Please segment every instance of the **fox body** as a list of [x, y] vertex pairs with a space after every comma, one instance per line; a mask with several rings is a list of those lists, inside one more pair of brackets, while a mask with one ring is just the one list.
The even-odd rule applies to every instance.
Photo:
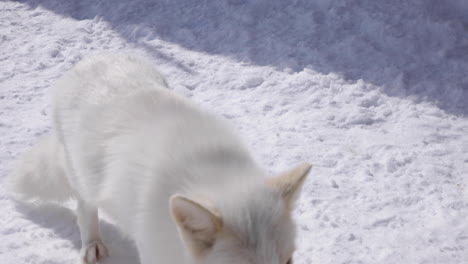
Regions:
[[83, 59], [57, 83], [53, 105], [53, 127], [49, 134], [22, 157], [15, 173], [15, 190], [24, 198], [44, 200], [61, 200], [72, 198], [77, 199], [77, 213], [82, 242], [81, 257], [84, 263], [94, 263], [109, 255], [98, 228], [98, 209], [109, 215], [123, 233], [135, 240], [142, 264], [165, 263], [186, 263], [203, 264], [226, 263], [249, 264], [289, 264], [294, 250], [295, 226], [291, 218], [291, 210], [311, 165], [305, 164], [274, 177], [268, 177], [255, 163], [240, 141], [224, 123], [168, 89], [165, 79], [150, 63], [138, 57], [106, 54]]

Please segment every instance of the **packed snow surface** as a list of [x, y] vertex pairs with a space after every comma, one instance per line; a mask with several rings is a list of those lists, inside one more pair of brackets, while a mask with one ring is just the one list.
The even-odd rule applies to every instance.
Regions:
[[[468, 264], [468, 3], [464, 0], [394, 0], [327, 0], [305, 1], [261, 0], [256, 1], [236, 0], [199, 1], [181, 0], [82, 0], [0, 1], [0, 264], [43, 263], [77, 263], [80, 242], [73, 205], [33, 205], [14, 202], [7, 188], [8, 176], [16, 156], [25, 150], [50, 128], [50, 110], [51, 88], [59, 77], [83, 57], [101, 51], [115, 51], [142, 55], [152, 60], [167, 77], [171, 87], [203, 107], [228, 119], [237, 128], [261, 166], [273, 174], [305, 160], [315, 164], [294, 215], [299, 225], [295, 264], [361, 263], [366, 264]], [[138, 263], [137, 253], [132, 241], [122, 238], [116, 228], [106, 220], [101, 220], [103, 234], [112, 255], [105, 263]]]

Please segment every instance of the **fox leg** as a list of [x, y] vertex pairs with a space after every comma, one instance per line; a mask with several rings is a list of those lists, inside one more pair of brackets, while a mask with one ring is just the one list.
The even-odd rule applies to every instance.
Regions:
[[82, 262], [86, 264], [94, 264], [108, 256], [108, 251], [102, 241], [99, 230], [98, 219], [98, 209], [95, 207], [88, 204], [84, 201], [82, 199], [78, 199], [77, 212], [78, 223], [82, 242], [82, 246], [80, 254]]
[[[74, 190], [74, 196], [77, 201], [77, 206], [76, 210], [77, 216], [77, 221], [80, 233], [81, 241], [81, 248], [80, 253], [81, 263], [86, 264], [95, 264], [108, 256], [108, 251], [102, 241], [99, 229], [98, 208], [83, 199], [78, 191]], [[65, 170], [70, 179], [76, 179], [78, 178], [70, 160], [69, 155], [67, 155], [66, 148], [64, 148]], [[72, 180], [69, 182], [73, 183]]]

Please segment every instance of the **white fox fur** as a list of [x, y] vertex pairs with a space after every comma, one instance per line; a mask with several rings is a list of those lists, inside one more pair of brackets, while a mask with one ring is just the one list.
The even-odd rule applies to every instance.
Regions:
[[80, 61], [57, 85], [54, 103], [54, 125], [52, 131], [21, 160], [15, 174], [15, 190], [24, 197], [46, 200], [63, 200], [71, 196], [79, 201], [77, 212], [82, 242], [81, 258], [84, 263], [94, 263], [107, 256], [107, 250], [99, 234], [97, 208], [107, 213], [124, 233], [136, 241], [142, 264], [166, 263], [177, 264], [187, 263], [212, 264], [218, 263], [259, 264], [289, 264], [294, 247], [295, 226], [291, 219], [292, 207], [310, 167], [307, 163], [276, 177], [268, 178], [256, 165], [237, 137], [219, 120], [168, 90], [164, 77], [147, 61], [127, 55], [100, 55]]

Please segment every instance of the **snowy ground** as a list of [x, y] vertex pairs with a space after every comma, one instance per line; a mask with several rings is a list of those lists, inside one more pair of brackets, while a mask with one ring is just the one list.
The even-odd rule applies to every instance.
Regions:
[[[6, 189], [7, 176], [15, 158], [49, 128], [50, 116], [48, 111], [51, 87], [57, 78], [85, 55], [103, 50], [138, 53], [152, 59], [166, 75], [173, 89], [232, 121], [243, 136], [260, 163], [269, 171], [275, 172], [302, 161], [310, 161], [315, 165], [295, 214], [300, 226], [296, 264], [362, 263], [447, 264], [468, 264], [468, 4], [465, 0], [361, 1], [338, 0], [296, 1], [268, 0], [251, 1], [237, 0], [200, 1], [178, 0], [152, 1], [94, 0], [0, 1], [0, 149], [0, 264], [35, 263], [76, 263], [80, 241], [73, 211], [57, 205], [34, 206], [14, 203]], [[109, 244], [112, 256], [106, 263], [138, 263], [133, 243], [123, 239], [112, 225], [102, 221], [104, 238]]]

